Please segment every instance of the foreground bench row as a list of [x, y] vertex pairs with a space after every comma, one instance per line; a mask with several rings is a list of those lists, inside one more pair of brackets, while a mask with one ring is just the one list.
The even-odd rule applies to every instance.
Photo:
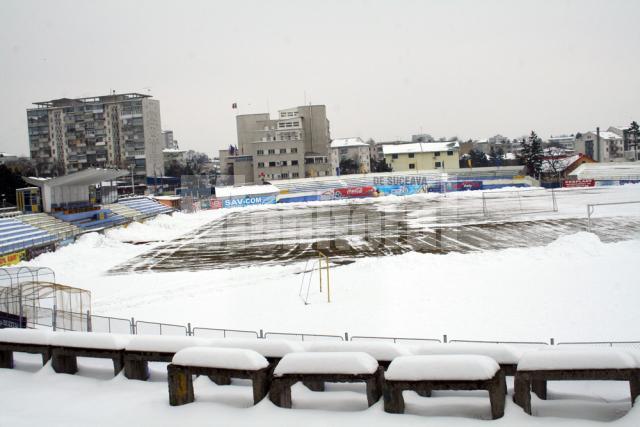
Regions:
[[[368, 406], [373, 406], [384, 394], [384, 411], [392, 413], [404, 413], [403, 390], [423, 391], [427, 396], [434, 390], [485, 390], [489, 392], [492, 418], [496, 419], [504, 416], [506, 386], [504, 373], [495, 361], [485, 356], [464, 355], [452, 356], [400, 356], [391, 362], [386, 373], [379, 363], [368, 354], [360, 352], [291, 353], [283, 356], [271, 374], [267, 359], [252, 350], [225, 348], [200, 347], [180, 350], [168, 367], [169, 401], [174, 406], [194, 402], [193, 375], [206, 375], [219, 383], [220, 378], [226, 379], [225, 384], [230, 383], [231, 378], [252, 379], [254, 405], [268, 394], [271, 401], [279, 407], [292, 408], [291, 387], [298, 382], [314, 385], [328, 383], [365, 383]], [[319, 387], [311, 387], [319, 391]]]

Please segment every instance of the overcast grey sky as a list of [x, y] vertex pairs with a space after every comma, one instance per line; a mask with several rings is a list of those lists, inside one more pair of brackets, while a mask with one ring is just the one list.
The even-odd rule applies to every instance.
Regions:
[[437, 136], [485, 138], [498, 133], [516, 138], [534, 129], [542, 136], [588, 130], [640, 119], [640, 0], [570, 1], [494, 1], [472, 0], [422, 1], [119, 1], [1, 0], [0, 5], [0, 129], [0, 151], [28, 154], [26, 111], [33, 101], [106, 94], [110, 91], [150, 93], [160, 101], [163, 129], [173, 129], [182, 147], [212, 154], [236, 141], [233, 101], [238, 103], [241, 113], [275, 111], [307, 102], [326, 105], [333, 138], [355, 136], [380, 140], [406, 138], [421, 131]]

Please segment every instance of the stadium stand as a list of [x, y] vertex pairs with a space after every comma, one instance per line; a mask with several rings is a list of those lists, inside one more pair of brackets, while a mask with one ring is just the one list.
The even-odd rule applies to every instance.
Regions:
[[33, 247], [47, 245], [55, 242], [60, 239], [44, 230], [22, 222], [15, 218], [2, 218], [0, 221], [0, 254], [9, 253]]
[[154, 216], [160, 214], [173, 212], [173, 209], [159, 203], [149, 198], [145, 197], [138, 197], [140, 198], [121, 199], [118, 203], [123, 205], [129, 208], [139, 212], [143, 218]]
[[82, 232], [80, 228], [73, 224], [44, 213], [38, 213], [34, 214], [30, 214], [22, 215], [16, 218], [17, 219], [26, 224], [36, 227], [62, 239], [66, 239], [74, 237]]
[[108, 209], [96, 209], [87, 211], [74, 213], [64, 213], [58, 212], [53, 214], [54, 217], [72, 224], [84, 230], [93, 230], [97, 228], [102, 228], [121, 225], [129, 221], [125, 218], [115, 213]]

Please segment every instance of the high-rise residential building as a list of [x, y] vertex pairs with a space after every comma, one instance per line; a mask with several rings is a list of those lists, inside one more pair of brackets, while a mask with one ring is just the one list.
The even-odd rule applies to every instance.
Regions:
[[269, 180], [285, 179], [333, 175], [330, 159], [330, 137], [329, 122], [326, 116], [326, 107], [322, 105], [309, 105], [278, 111], [278, 116], [273, 120], [268, 113], [240, 115], [236, 116], [238, 145], [232, 149], [220, 151], [221, 174], [226, 175], [233, 175], [236, 183], [258, 183]]
[[179, 148], [178, 144], [178, 140], [174, 139], [174, 134], [172, 130], [164, 130], [166, 131], [162, 131], [162, 133], [164, 144], [164, 148], [167, 149], [173, 149], [177, 150]]
[[27, 109], [29, 140], [31, 158], [35, 160], [40, 174], [47, 175], [60, 175], [74, 172], [91, 167], [109, 167], [132, 168], [136, 183], [145, 183], [147, 177], [164, 175], [163, 151], [164, 143], [162, 136], [159, 101], [153, 99], [148, 95], [134, 93], [114, 94], [95, 97], [70, 99], [66, 98], [34, 103], [35, 108]]

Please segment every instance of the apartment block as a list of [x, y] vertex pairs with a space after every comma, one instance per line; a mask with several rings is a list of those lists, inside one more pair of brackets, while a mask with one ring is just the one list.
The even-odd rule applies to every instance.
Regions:
[[238, 149], [220, 151], [221, 174], [233, 175], [236, 183], [258, 183], [271, 180], [333, 175], [329, 150], [330, 137], [329, 122], [326, 116], [326, 107], [322, 105], [309, 105], [278, 111], [277, 118], [271, 118], [268, 113], [241, 115], [236, 116]]
[[386, 162], [391, 167], [394, 172], [402, 171], [423, 170], [440, 170], [455, 169], [459, 168], [459, 142], [449, 142], [439, 143], [429, 142], [427, 143], [415, 143], [391, 145], [383, 145], [383, 151]]
[[30, 151], [31, 158], [35, 160], [41, 175], [61, 175], [78, 171], [91, 167], [108, 167], [133, 168], [136, 183], [145, 183], [147, 176], [162, 176], [164, 172], [163, 154], [164, 140], [162, 136], [159, 101], [153, 99], [148, 95], [133, 93], [115, 94], [86, 98], [64, 98], [34, 103], [35, 108], [27, 109], [27, 115]]

